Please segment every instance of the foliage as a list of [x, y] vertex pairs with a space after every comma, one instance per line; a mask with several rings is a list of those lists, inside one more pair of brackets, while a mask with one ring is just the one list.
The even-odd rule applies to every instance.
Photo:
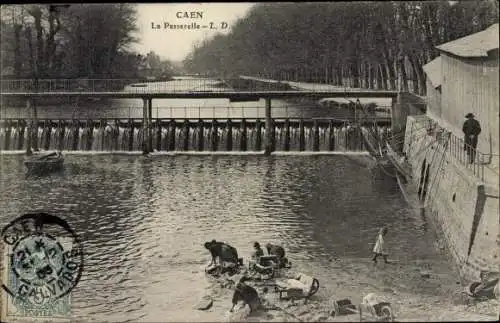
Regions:
[[253, 6], [247, 16], [237, 21], [228, 35], [219, 35], [195, 47], [183, 63], [192, 73], [215, 74], [224, 76], [253, 75], [281, 79], [322, 82], [357, 87], [395, 89], [399, 87], [424, 95], [425, 82], [422, 66], [438, 55], [435, 46], [482, 30], [498, 21], [498, 2], [494, 0], [477, 1], [347, 2], [315, 3], [260, 3]]
[[[153, 51], [145, 57], [130, 50], [130, 45], [137, 41], [133, 36], [136, 31], [136, 10], [133, 4], [75, 4], [66, 5], [32, 4], [20, 5], [2, 5], [1, 18], [1, 54], [2, 74], [8, 77], [33, 78], [137, 78], [150, 76], [168, 78], [173, 69], [168, 61], [162, 61]], [[152, 64], [153, 70], [147, 67]]]

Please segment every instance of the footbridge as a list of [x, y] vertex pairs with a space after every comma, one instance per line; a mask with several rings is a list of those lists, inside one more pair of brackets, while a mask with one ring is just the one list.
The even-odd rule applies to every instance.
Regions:
[[[278, 99], [298, 97], [305, 97], [318, 99], [325, 98], [392, 98], [392, 113], [391, 117], [393, 126], [405, 123], [406, 118], [396, 106], [402, 106], [402, 92], [390, 90], [374, 90], [345, 88], [324, 84], [319, 84], [284, 82], [242, 76], [236, 79], [207, 79], [177, 78], [171, 81], [157, 82], [134, 79], [0, 79], [1, 98], [14, 98], [25, 100], [26, 108], [35, 112], [31, 115], [36, 115], [36, 100], [43, 97], [132, 98], [143, 100], [143, 120], [142, 125], [144, 129], [143, 143], [143, 153], [152, 152], [151, 142], [152, 130], [152, 100], [165, 98], [180, 99], [226, 98], [232, 101], [258, 101], [265, 98], [265, 129], [271, 129], [272, 123], [272, 114], [271, 99]], [[270, 154], [272, 150], [272, 131], [267, 131], [265, 135], [265, 153]]]

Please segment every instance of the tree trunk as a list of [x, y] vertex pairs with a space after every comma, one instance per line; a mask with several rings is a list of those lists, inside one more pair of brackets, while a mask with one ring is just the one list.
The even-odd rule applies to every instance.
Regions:
[[376, 76], [376, 71], [372, 64], [370, 62], [369, 67], [369, 88], [371, 89], [375, 89], [374, 81]]
[[37, 55], [36, 56], [36, 70], [35, 74], [39, 77], [43, 77], [45, 74], [44, 48], [43, 35], [43, 31], [41, 21], [42, 11], [39, 9], [34, 9], [31, 14], [34, 18], [35, 22], [36, 34], [37, 39], [36, 46]]
[[421, 94], [425, 96], [426, 94], [426, 80], [423, 69], [423, 64], [422, 60], [418, 57], [416, 57], [417, 65], [418, 69], [417, 70], [419, 76], [419, 80], [420, 82], [419, 87], [421, 91]]
[[58, 14], [55, 9], [51, 6], [49, 10], [49, 15], [48, 19], [49, 25], [49, 32], [47, 36], [46, 43], [46, 52], [45, 50], [46, 66], [48, 71], [53, 73], [55, 54], [56, 50], [55, 37], [60, 28], [60, 22], [58, 18]]
[[338, 85], [340, 86], [344, 86], [344, 70], [342, 65], [339, 65], [341, 66], [337, 69]]
[[397, 66], [399, 77], [398, 91], [401, 91], [408, 92], [408, 86], [406, 70], [405, 71], [404, 57], [401, 53], [398, 57], [397, 62]]
[[14, 73], [17, 77], [21, 75], [21, 69], [22, 65], [21, 58], [21, 44], [20, 37], [23, 26], [15, 23], [14, 28], [14, 37], [15, 35], [14, 44]]
[[381, 76], [382, 80], [382, 85], [384, 90], [386, 90], [390, 88], [390, 83], [388, 75], [388, 69], [386, 65], [387, 64], [381, 64], [380, 67]]
[[396, 74], [394, 70], [394, 63], [391, 63], [387, 58], [386, 61], [385, 65], [386, 71], [386, 75], [388, 82], [388, 89], [392, 90], [396, 90]]
[[28, 27], [25, 30], [25, 36], [27, 40], [28, 46], [28, 59], [31, 76], [35, 75], [36, 73], [36, 69], [34, 61], [34, 53], [33, 49], [32, 34], [31, 29], [32, 28]]
[[420, 88], [421, 80], [421, 76], [418, 70], [419, 68], [418, 63], [417, 63], [415, 58], [414, 55], [409, 55], [409, 60], [412, 67], [413, 73], [413, 91], [418, 94], [421, 95], [422, 95]]
[[82, 31], [82, 25], [81, 20], [78, 16], [77, 19], [77, 29], [76, 31], [78, 39], [78, 49], [77, 56], [78, 54], [77, 67], [77, 76], [80, 77], [85, 76], [87, 73], [87, 60], [85, 56], [84, 55], [85, 48], [84, 47], [84, 41]]
[[380, 64], [377, 64], [377, 66], [375, 70], [376, 76], [377, 89], [383, 89], [383, 81], [381, 72], [381, 68]]
[[364, 88], [371, 88], [370, 86], [370, 82], [371, 74], [370, 76], [371, 71], [370, 69], [370, 65], [368, 62], [364, 62], [363, 64], [364, 68], [363, 67], [364, 73]]

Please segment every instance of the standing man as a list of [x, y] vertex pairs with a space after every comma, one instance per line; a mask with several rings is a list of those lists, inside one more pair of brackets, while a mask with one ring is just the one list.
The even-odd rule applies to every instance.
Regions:
[[471, 165], [475, 159], [476, 149], [478, 141], [478, 136], [481, 132], [481, 128], [479, 122], [473, 118], [476, 117], [471, 113], [469, 113], [465, 116], [466, 120], [463, 125], [463, 131], [465, 136], [464, 143], [464, 150], [466, 150], [468, 156], [468, 160]]

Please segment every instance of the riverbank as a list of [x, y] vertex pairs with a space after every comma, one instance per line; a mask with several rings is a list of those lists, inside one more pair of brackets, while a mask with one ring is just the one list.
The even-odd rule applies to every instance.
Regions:
[[[352, 286], [342, 286], [333, 279], [320, 282], [320, 291], [306, 303], [302, 300], [293, 301], [279, 299], [278, 294], [273, 291], [273, 287], [267, 287], [268, 291], [256, 284], [263, 284], [250, 282], [248, 284], [255, 287], [259, 294], [262, 304], [262, 308], [247, 316], [248, 312], [242, 310], [230, 314], [231, 302], [234, 289], [234, 284], [227, 283], [237, 281], [239, 277], [232, 278], [228, 276], [224, 278], [207, 278], [208, 285], [203, 296], [211, 298], [213, 302], [212, 307], [206, 311], [196, 310], [194, 306], [190, 313], [183, 317], [189, 317], [190, 321], [271, 322], [360, 322], [360, 314], [340, 315], [331, 316], [335, 300], [348, 299], [358, 307], [362, 300], [362, 294], [375, 293], [383, 300], [390, 303], [396, 321], [495, 321], [498, 316], [499, 301], [495, 299], [466, 305], [457, 305], [454, 300], [462, 288], [453, 285], [449, 300], [438, 296], [420, 295], [413, 293], [403, 292], [390, 288], [376, 289], [360, 284], [352, 283]], [[372, 321], [377, 318], [367, 313], [363, 313], [362, 321]], [[450, 289], [444, 286], [441, 292], [446, 292]], [[425, 279], [440, 279], [434, 277]], [[362, 292], [355, 296], [358, 291]]]

